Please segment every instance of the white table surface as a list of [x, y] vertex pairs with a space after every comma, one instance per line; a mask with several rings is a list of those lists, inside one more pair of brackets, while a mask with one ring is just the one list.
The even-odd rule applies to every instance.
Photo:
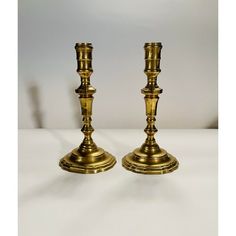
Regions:
[[61, 157], [79, 144], [83, 138], [80, 130], [39, 130], [19, 130], [19, 236], [89, 236], [97, 235], [114, 236], [144, 236], [148, 235], [181, 236], [217, 236], [217, 156], [218, 152], [217, 143], [217, 130], [160, 130], [156, 137], [160, 146], [176, 156], [180, 163], [179, 169], [171, 174], [152, 176], [136, 174], [125, 170], [121, 165], [121, 158], [126, 154], [142, 144], [145, 138], [143, 130], [96, 130], [93, 135], [95, 143], [117, 157], [117, 163], [114, 168], [106, 172], [91, 175], [75, 174], [64, 171], [58, 166], [58, 162]]

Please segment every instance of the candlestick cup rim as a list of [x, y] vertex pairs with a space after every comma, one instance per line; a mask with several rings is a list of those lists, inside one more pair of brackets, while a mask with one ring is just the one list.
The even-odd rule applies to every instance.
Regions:
[[92, 43], [76, 43], [75, 46], [75, 48], [93, 48]]
[[160, 42], [148, 42], [150, 43], [146, 43], [145, 42], [144, 47], [150, 47], [148, 46], [155, 47], [162, 47], [162, 43]]

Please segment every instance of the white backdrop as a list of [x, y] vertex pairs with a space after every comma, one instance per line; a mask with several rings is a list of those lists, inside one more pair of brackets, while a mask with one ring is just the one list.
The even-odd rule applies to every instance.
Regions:
[[146, 85], [146, 78], [143, 72], [144, 66], [144, 53], [143, 46], [145, 42], [160, 41], [163, 45], [161, 67], [162, 71], [158, 78], [158, 83], [163, 90], [158, 107], [158, 128], [207, 128], [216, 127], [217, 123], [217, 43], [217, 0], [211, 0], [111, 0], [107, 1], [103, 0], [84, 1], [80, 0], [40, 0], [19, 0], [19, 128], [73, 128], [80, 127], [81, 121], [79, 102], [74, 92], [81, 81], [76, 73], [76, 62], [74, 46], [75, 42], [92, 42], [94, 47], [93, 58], [93, 64], [94, 72], [91, 78], [92, 85], [98, 89], [95, 95], [93, 114], [93, 127], [98, 128], [145, 128], [145, 116], [143, 96], [139, 90]]

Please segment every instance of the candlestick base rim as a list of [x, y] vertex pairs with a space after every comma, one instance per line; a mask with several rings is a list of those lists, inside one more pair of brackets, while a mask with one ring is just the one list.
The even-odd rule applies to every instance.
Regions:
[[179, 164], [178, 160], [173, 156], [165, 151], [164, 149], [159, 149], [161, 150], [157, 153], [148, 154], [146, 153], [142, 153], [139, 147], [132, 152], [123, 157], [122, 162], [122, 166], [127, 170], [131, 171], [135, 173], [142, 174], [157, 175], [169, 173], [174, 171], [178, 168]]
[[80, 154], [82, 153], [78, 152], [78, 148], [76, 148], [66, 155], [60, 160], [59, 165], [62, 169], [70, 172], [84, 174], [93, 174], [102, 172], [106, 171], [110, 169], [116, 164], [116, 160], [114, 156], [100, 148], [97, 149], [97, 151], [90, 153], [84, 154]]

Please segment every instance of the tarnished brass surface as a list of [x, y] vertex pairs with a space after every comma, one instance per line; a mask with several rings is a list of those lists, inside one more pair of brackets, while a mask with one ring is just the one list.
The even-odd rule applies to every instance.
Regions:
[[74, 91], [79, 94], [79, 96], [81, 107], [81, 111], [83, 118], [83, 126], [81, 130], [84, 134], [84, 138], [82, 142], [79, 147], [73, 150], [60, 160], [59, 166], [63, 169], [72, 172], [87, 174], [96, 173], [100, 172], [105, 171], [111, 168], [116, 164], [116, 160], [111, 154], [96, 146], [91, 136], [94, 130], [91, 124], [92, 118], [91, 120], [92, 110], [93, 95], [97, 90], [91, 86], [90, 81], [90, 77], [93, 71], [92, 66], [92, 50], [93, 48], [91, 43], [76, 43], [75, 47], [77, 58], [77, 71], [81, 78], [81, 85]]
[[147, 77], [147, 85], [141, 91], [144, 95], [146, 109], [147, 123], [145, 130], [147, 137], [144, 144], [139, 148], [135, 149], [132, 153], [127, 154], [122, 160], [122, 164], [124, 168], [131, 171], [136, 173], [147, 174], [163, 174], [171, 172], [177, 169], [179, 165], [177, 159], [163, 149], [159, 147], [155, 140], [154, 136], [157, 131], [157, 129], [155, 125], [158, 100], [159, 100], [159, 96], [162, 92], [162, 90], [157, 84], [157, 75], [161, 72], [160, 65], [162, 43], [145, 43], [144, 47], [145, 53], [145, 67], [144, 71]]

